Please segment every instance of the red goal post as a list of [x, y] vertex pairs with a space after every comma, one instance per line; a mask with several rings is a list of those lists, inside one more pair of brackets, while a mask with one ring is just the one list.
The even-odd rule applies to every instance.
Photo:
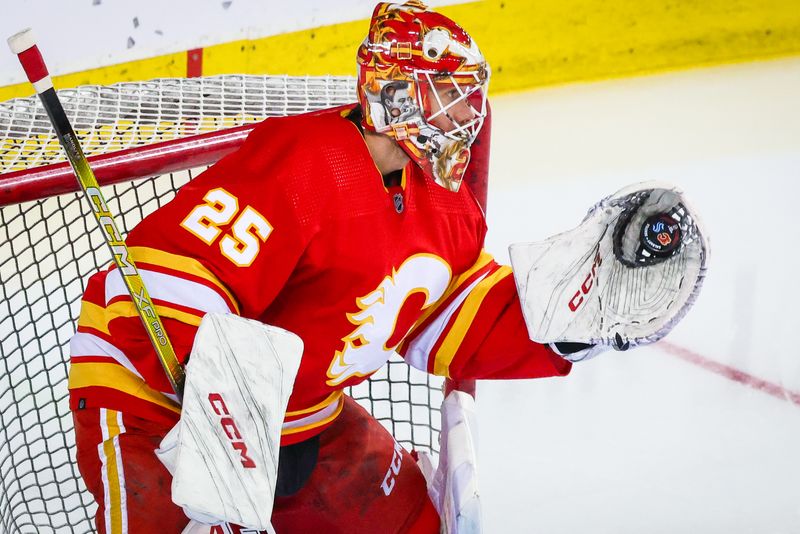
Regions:
[[[77, 472], [71, 416], [67, 400], [68, 342], [74, 331], [86, 277], [112, 260], [84, 199], [37, 97], [0, 102], [0, 532], [92, 532], [94, 505]], [[59, 96], [121, 228], [126, 233], [145, 216], [173, 197], [176, 190], [199, 172], [239, 146], [256, 123], [268, 117], [300, 113], [355, 102], [355, 79], [347, 77], [232, 76], [172, 79], [60, 90]], [[455, 383], [420, 373], [396, 357], [372, 378], [349, 393], [366, 407], [407, 447], [437, 454], [443, 388], [465, 390], [474, 395], [474, 381]], [[485, 206], [486, 181], [473, 179], [469, 185]]]

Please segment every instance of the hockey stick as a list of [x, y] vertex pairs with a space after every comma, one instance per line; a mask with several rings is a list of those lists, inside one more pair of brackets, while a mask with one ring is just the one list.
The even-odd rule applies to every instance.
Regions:
[[30, 29], [26, 29], [9, 38], [8, 43], [12, 51], [18, 58], [29, 80], [38, 94], [63, 149], [85, 194], [130, 294], [134, 304], [172, 387], [180, 400], [182, 398], [185, 379], [184, 370], [180, 364], [160, 318], [140, 276], [128, 249], [119, 232], [95, 177], [54, 88], [46, 66]]

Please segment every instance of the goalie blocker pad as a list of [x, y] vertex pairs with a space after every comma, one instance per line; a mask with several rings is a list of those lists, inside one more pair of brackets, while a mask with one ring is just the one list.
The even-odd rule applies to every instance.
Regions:
[[303, 351], [303, 343], [299, 337], [285, 330], [237, 316], [209, 313], [201, 320], [186, 369], [187, 377], [180, 420], [164, 439], [156, 454], [173, 476], [172, 499], [192, 519], [205, 524], [231, 523], [244, 527], [273, 532], [270, 523], [276, 486], [281, 428]]
[[648, 182], [627, 187], [595, 204], [578, 227], [538, 243], [513, 244], [509, 249], [514, 276], [530, 338], [539, 343], [574, 342], [613, 347], [619, 350], [656, 341], [668, 333], [686, 313], [697, 297], [706, 273], [708, 246], [706, 236], [696, 213], [679, 190], [667, 184]]

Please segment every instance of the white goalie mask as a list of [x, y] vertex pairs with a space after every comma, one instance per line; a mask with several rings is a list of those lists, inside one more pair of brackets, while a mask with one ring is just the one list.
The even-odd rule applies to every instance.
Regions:
[[358, 91], [359, 100], [364, 110], [363, 127], [368, 130], [388, 135], [396, 140], [407, 154], [438, 184], [451, 191], [458, 190], [469, 162], [470, 148], [482, 126], [487, 113], [486, 91], [489, 78], [489, 69], [479, 49], [466, 32], [448, 18], [429, 10], [421, 2], [412, 1], [405, 4], [382, 3], [375, 7], [369, 33], [358, 51], [359, 76]]

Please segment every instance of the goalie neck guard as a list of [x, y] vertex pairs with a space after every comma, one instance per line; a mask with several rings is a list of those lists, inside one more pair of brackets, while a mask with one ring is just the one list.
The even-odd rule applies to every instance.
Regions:
[[403, 4], [379, 3], [374, 10], [368, 34], [358, 50], [358, 99], [364, 110], [362, 124], [365, 130], [385, 134], [395, 139], [407, 154], [438, 184], [451, 191], [458, 191], [469, 161], [471, 145], [480, 130], [487, 112], [486, 93], [490, 69], [476, 44], [465, 31], [449, 18], [429, 10], [420, 1], [412, 0]]

